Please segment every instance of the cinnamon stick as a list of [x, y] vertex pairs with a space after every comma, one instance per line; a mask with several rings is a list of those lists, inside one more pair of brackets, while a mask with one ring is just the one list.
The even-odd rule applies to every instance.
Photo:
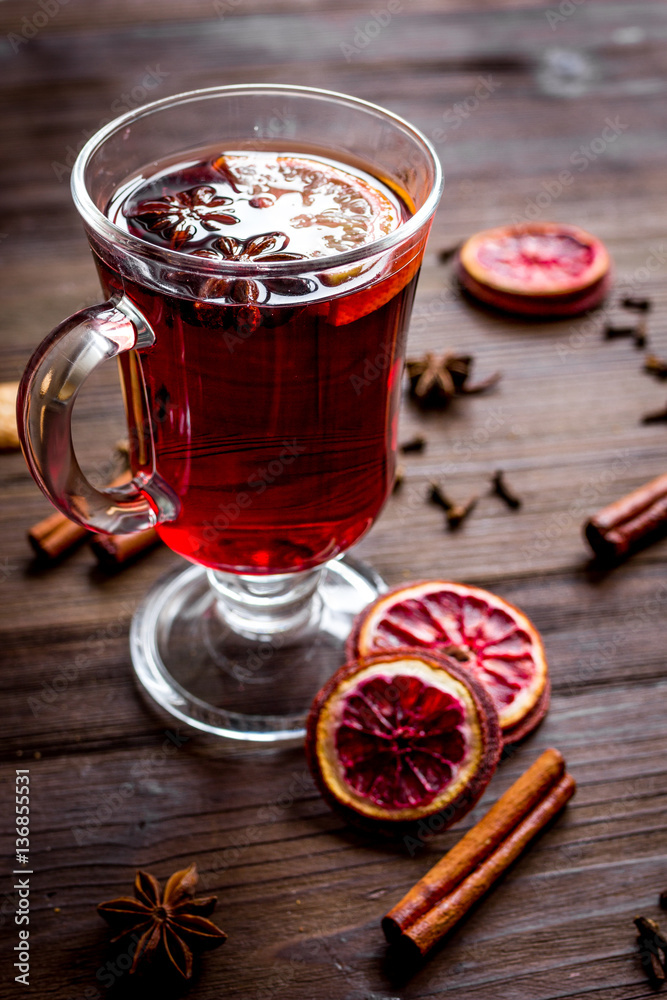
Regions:
[[58, 511], [34, 525], [28, 532], [28, 539], [36, 554], [41, 557], [54, 560], [67, 552], [80, 542], [88, 533], [87, 529], [74, 522]]
[[401, 936], [401, 942], [410, 948], [416, 956], [425, 956], [463, 917], [478, 900], [485, 894], [534, 839], [564, 806], [574, 793], [576, 786], [574, 779], [566, 773], [507, 836], [489, 856], [451, 892], [445, 896], [429, 910], [406, 928]]
[[500, 845], [512, 830], [517, 826], [564, 774], [565, 762], [557, 749], [547, 749], [496, 802], [485, 815], [407, 894], [383, 919], [382, 927], [388, 941], [397, 940], [411, 924], [424, 915], [457, 886]]
[[[37, 555], [48, 560], [55, 560], [69, 551], [88, 535], [88, 529], [71, 520], [65, 515], [60, 512], [56, 511], [33, 526], [28, 532], [28, 540]], [[111, 482], [110, 486], [115, 487], [127, 483], [131, 477], [131, 473], [126, 470], [118, 476]]]
[[584, 526], [585, 535], [593, 551], [601, 558], [608, 561], [619, 559], [657, 536], [667, 528], [667, 474], [663, 474], [597, 512]]
[[0, 451], [18, 449], [20, 445], [18, 434], [16, 416], [16, 402], [19, 384], [18, 382], [0, 383]]
[[155, 546], [160, 540], [156, 530], [152, 527], [136, 532], [112, 535], [96, 534], [91, 538], [90, 544], [98, 559], [101, 563], [109, 568], [115, 568], [133, 559], [143, 552]]

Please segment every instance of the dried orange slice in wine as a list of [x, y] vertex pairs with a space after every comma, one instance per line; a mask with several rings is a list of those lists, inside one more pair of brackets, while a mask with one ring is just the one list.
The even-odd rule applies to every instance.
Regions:
[[493, 593], [475, 586], [435, 580], [403, 585], [381, 596], [358, 616], [348, 644], [348, 652], [351, 657], [365, 656], [399, 647], [417, 647], [454, 656], [463, 668], [480, 681], [493, 700], [498, 712], [504, 743], [521, 740], [541, 721], [548, 707], [550, 693], [547, 663], [540, 635], [530, 620], [518, 609]]
[[306, 752], [311, 771], [326, 801], [349, 821], [392, 835], [405, 833], [421, 820], [439, 814], [433, 830], [449, 826], [475, 805], [495, 770], [502, 744], [495, 706], [482, 686], [453, 659], [423, 650], [397, 650], [349, 662], [333, 675], [315, 698], [307, 724]]
[[479, 300], [504, 310], [535, 316], [564, 316], [576, 314], [599, 305], [610, 285], [610, 259], [604, 244], [597, 238], [578, 227], [557, 223], [539, 223], [535, 222], [486, 230], [470, 237], [460, 248], [457, 265], [458, 277], [463, 287]]

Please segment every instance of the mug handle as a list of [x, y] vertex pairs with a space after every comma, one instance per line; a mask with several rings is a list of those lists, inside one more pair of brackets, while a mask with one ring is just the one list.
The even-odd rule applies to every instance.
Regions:
[[[175, 500], [154, 475], [140, 474], [123, 486], [99, 490], [84, 476], [73, 450], [71, 424], [74, 402], [83, 383], [101, 364], [123, 352], [152, 346], [156, 338], [149, 325], [129, 300], [124, 297], [83, 309], [62, 322], [34, 352], [20, 384], [17, 403], [17, 420], [20, 440], [30, 471], [44, 493], [59, 510], [72, 520], [91, 530], [114, 534], [139, 531], [174, 517], [176, 512]], [[152, 450], [152, 435], [147, 427], [146, 437]], [[152, 453], [147, 466], [155, 468]]]

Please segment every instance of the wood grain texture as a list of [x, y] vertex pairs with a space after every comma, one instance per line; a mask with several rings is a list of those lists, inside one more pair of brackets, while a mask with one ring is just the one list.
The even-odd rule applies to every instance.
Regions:
[[[502, 370], [500, 385], [486, 395], [455, 400], [447, 412], [422, 415], [406, 399], [399, 437], [427, 436], [425, 453], [402, 457], [407, 479], [357, 550], [392, 583], [435, 575], [487, 585], [529, 613], [544, 636], [554, 687], [552, 710], [535, 734], [502, 763], [483, 800], [455, 829], [430, 837], [412, 854], [343, 827], [318, 797], [299, 748], [280, 752], [227, 747], [155, 714], [138, 696], [130, 674], [127, 633], [132, 613], [151, 583], [176, 561], [163, 547], [116, 576], [102, 572], [85, 546], [49, 570], [35, 565], [24, 532], [49, 511], [18, 453], [0, 455], [0, 512], [2, 849], [0, 998], [13, 997], [13, 924], [11, 799], [15, 767], [30, 767], [32, 780], [32, 997], [68, 1000], [134, 996], [127, 974], [111, 977], [107, 963], [125, 959], [94, 910], [95, 903], [128, 891], [138, 865], [162, 877], [196, 859], [205, 891], [219, 895], [218, 921], [230, 935], [225, 947], [205, 957], [192, 1000], [393, 1000], [449, 996], [470, 1000], [646, 1000], [652, 995], [639, 964], [632, 918], [639, 912], [658, 919], [657, 894], [667, 886], [666, 539], [608, 573], [593, 567], [580, 529], [588, 514], [666, 469], [667, 427], [640, 425], [641, 414], [665, 404], [665, 386], [641, 372], [642, 354], [626, 341], [603, 341], [604, 315], [540, 325], [493, 315], [462, 300], [438, 254], [475, 230], [534, 214], [587, 227], [608, 242], [616, 267], [610, 316], [621, 290], [651, 295], [650, 348], [667, 357], [665, 136], [667, 132], [667, 15], [663, 4], [586, 2], [553, 26], [546, 17], [559, 4], [406, 2], [375, 40], [345, 58], [372, 11], [352, 3], [243, 0], [228, 11], [204, 0], [190, 4], [71, 0], [17, 50], [11, 39], [42, 8], [13, 0], [0, 4], [0, 84], [4, 121], [0, 166], [1, 381], [17, 378], [34, 346], [63, 316], [99, 298], [96, 277], [68, 188], [68, 156], [122, 104], [223, 82], [300, 82], [353, 93], [402, 113], [432, 137], [445, 166], [446, 189], [425, 260], [411, 331], [411, 352], [457, 350], [475, 354], [474, 378]], [[548, 745], [560, 748], [579, 790], [564, 814], [425, 965], [407, 970], [385, 946], [379, 919]], [[124, 420], [112, 365], [77, 403], [76, 445], [85, 470], [103, 480]], [[424, 497], [431, 478], [440, 479], [457, 501], [481, 492], [479, 506], [457, 533]], [[488, 492], [490, 475], [501, 467], [524, 505], [512, 512]], [[617, 124], [617, 138], [597, 144], [608, 119]], [[489, 96], [472, 105], [481, 78], [490, 81]]]

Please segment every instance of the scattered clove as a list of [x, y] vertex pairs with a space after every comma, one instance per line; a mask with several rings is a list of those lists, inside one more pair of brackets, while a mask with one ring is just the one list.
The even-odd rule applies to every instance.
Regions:
[[650, 299], [630, 296], [626, 296], [621, 300], [621, 304], [624, 308], [640, 312], [649, 312], [652, 308], [652, 302]]
[[604, 328], [604, 338], [607, 340], [616, 339], [626, 337], [634, 337], [636, 332], [636, 326], [616, 326], [612, 324], [607, 324]]
[[405, 480], [405, 471], [402, 465], [398, 465], [395, 472], [394, 481], [392, 491], [394, 493], [398, 492], [402, 487]]
[[654, 989], [658, 989], [663, 985], [666, 979], [667, 965], [667, 942], [661, 932], [658, 923], [643, 916], [637, 916], [633, 921], [638, 931], [638, 943], [642, 965]]
[[446, 513], [452, 508], [452, 503], [446, 496], [439, 485], [433, 481], [430, 484], [430, 490], [428, 496], [429, 501], [434, 504], [441, 507]]
[[662, 909], [667, 910], [667, 889], [661, 892], [659, 899], [659, 903]]
[[646, 325], [645, 320], [642, 319], [636, 328], [634, 338], [634, 344], [637, 349], [641, 349], [645, 348], [647, 342]]
[[635, 346], [639, 349], [646, 347], [647, 337], [645, 320], [641, 319], [636, 325], [632, 326], [608, 324], [604, 327], [604, 338], [607, 340], [617, 339], [625, 337], [632, 338]]
[[663, 422], [667, 422], [667, 405], [661, 410], [653, 411], [643, 415], [641, 419], [641, 424], [651, 424]]
[[492, 492], [500, 498], [512, 509], [518, 509], [522, 506], [522, 501], [511, 489], [506, 483], [504, 479], [504, 474], [502, 470], [497, 470], [492, 477]]
[[473, 495], [465, 504], [454, 504], [446, 514], [447, 523], [450, 530], [455, 530], [474, 509], [479, 499], [477, 495]]
[[657, 379], [667, 379], [667, 361], [659, 358], [653, 354], [647, 354], [644, 363], [644, 371], [655, 376]]
[[438, 251], [437, 256], [439, 263], [446, 263], [454, 257], [459, 250], [460, 244], [458, 244], [444, 248]]
[[413, 453], [420, 453], [424, 451], [427, 443], [426, 438], [420, 435], [418, 435], [399, 445], [400, 452], [404, 454]]
[[463, 521], [472, 511], [476, 505], [479, 498], [475, 495], [468, 500], [465, 504], [458, 504], [451, 501], [436, 482], [431, 482], [430, 489], [428, 497], [429, 501], [441, 507], [445, 512], [448, 528], [451, 530], [458, 528]]

